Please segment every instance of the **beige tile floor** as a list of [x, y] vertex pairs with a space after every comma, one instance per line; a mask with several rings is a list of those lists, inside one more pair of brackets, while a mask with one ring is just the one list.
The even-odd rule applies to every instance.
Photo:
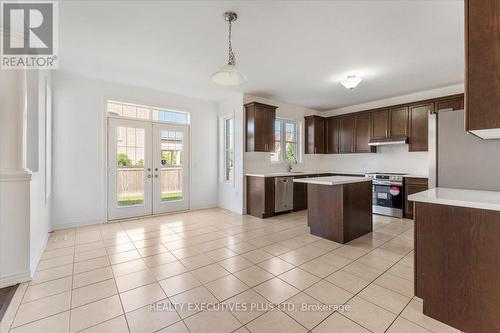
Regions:
[[[393, 332], [459, 332], [452, 328], [423, 315], [421, 301], [413, 296], [413, 221], [379, 216], [374, 216], [374, 232], [343, 245], [310, 235], [306, 222], [306, 212], [293, 213], [263, 220], [230, 213], [221, 209], [210, 209], [179, 214], [56, 231], [51, 236], [32, 282], [21, 284], [1, 325], [3, 332], [205, 332]], [[281, 304], [271, 308], [270, 303]]]

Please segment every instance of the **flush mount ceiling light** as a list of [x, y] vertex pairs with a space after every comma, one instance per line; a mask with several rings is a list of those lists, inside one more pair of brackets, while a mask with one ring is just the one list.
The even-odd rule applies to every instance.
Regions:
[[354, 89], [362, 80], [361, 78], [356, 76], [357, 75], [348, 75], [346, 79], [342, 80], [341, 83], [344, 87], [350, 90]]
[[223, 16], [229, 25], [228, 34], [228, 63], [221, 68], [218, 72], [214, 73], [211, 77], [212, 81], [220, 85], [227, 86], [234, 86], [239, 85], [246, 82], [247, 80], [246, 76], [237, 69], [235, 59], [235, 55], [232, 49], [231, 36], [232, 38], [231, 32], [232, 24], [237, 18], [237, 14], [233, 12], [225, 12]]

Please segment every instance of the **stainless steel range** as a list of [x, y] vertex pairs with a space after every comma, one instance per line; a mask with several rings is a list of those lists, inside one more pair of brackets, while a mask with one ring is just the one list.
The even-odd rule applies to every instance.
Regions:
[[370, 173], [365, 175], [365, 177], [372, 179], [373, 183], [372, 190], [372, 196], [373, 200], [372, 203], [373, 213], [378, 214], [392, 216], [402, 218], [403, 216], [403, 204], [404, 200], [403, 189], [403, 178], [404, 174], [398, 173]]

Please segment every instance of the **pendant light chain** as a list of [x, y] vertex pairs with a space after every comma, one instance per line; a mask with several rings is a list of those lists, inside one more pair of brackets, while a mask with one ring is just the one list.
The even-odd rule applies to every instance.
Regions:
[[228, 40], [228, 64], [231, 65], [235, 66], [235, 55], [232, 48], [232, 20], [229, 20]]

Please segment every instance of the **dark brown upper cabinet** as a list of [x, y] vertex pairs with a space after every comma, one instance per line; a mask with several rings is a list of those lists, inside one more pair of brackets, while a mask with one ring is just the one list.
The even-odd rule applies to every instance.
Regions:
[[326, 153], [329, 154], [338, 154], [339, 152], [339, 119], [336, 117], [328, 117], [330, 118], [326, 118]]
[[389, 109], [377, 110], [370, 113], [372, 118], [370, 136], [371, 140], [380, 141], [387, 139], [393, 139], [406, 138], [408, 135], [408, 106], [402, 106]]
[[400, 107], [389, 109], [389, 125], [388, 134], [389, 138], [403, 138], [408, 136], [408, 106], [404, 106]]
[[362, 112], [353, 116], [355, 122], [354, 135], [355, 133], [354, 152], [357, 153], [368, 153], [377, 151], [375, 147], [369, 146], [370, 136], [371, 114], [368, 112]]
[[383, 110], [374, 111], [372, 112], [371, 133], [371, 139], [386, 139], [389, 134], [389, 112], [388, 108]]
[[500, 22], [500, 0], [465, 0], [465, 129], [482, 138], [500, 138]]
[[351, 116], [340, 116], [339, 119], [339, 153], [354, 153], [355, 151], [354, 138], [355, 122], [355, 117]]
[[274, 127], [276, 116], [276, 111], [277, 107], [256, 102], [245, 104], [246, 118], [246, 152], [272, 152], [275, 150]]
[[305, 116], [305, 154], [320, 154], [325, 153], [325, 123], [326, 121], [324, 117], [318, 116]]
[[428, 151], [428, 118], [429, 112], [434, 112], [434, 103], [430, 102], [430, 103], [411, 105], [409, 108], [409, 151], [411, 152]]
[[463, 110], [464, 108], [464, 97], [463, 93], [458, 95], [452, 96], [440, 99], [435, 102], [434, 110], [435, 112], [444, 111], [450, 111]]

